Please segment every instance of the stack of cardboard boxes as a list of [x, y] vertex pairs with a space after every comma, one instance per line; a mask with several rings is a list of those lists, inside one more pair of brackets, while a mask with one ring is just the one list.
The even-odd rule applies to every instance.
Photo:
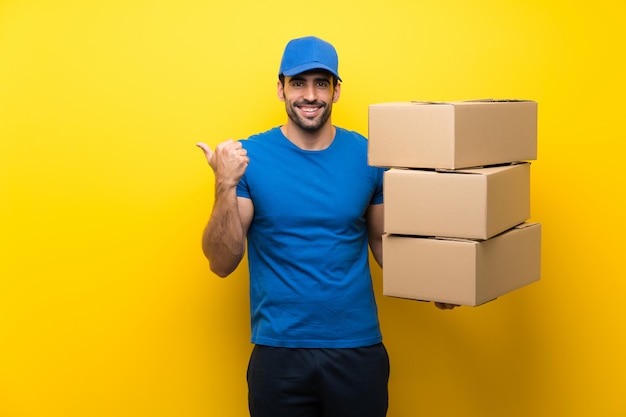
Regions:
[[383, 293], [388, 296], [472, 306], [483, 304], [540, 278], [541, 224], [525, 222], [530, 218], [530, 164], [524, 161], [537, 159], [537, 102], [521, 100], [477, 100], [453, 102], [406, 102], [374, 104], [369, 107], [369, 142], [368, 157], [370, 165], [390, 168], [384, 175], [385, 205], [383, 247]]

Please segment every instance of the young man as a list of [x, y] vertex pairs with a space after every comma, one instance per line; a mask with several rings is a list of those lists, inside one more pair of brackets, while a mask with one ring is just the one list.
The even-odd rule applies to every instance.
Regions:
[[339, 100], [341, 88], [337, 53], [332, 45], [316, 37], [293, 39], [286, 46], [279, 71], [278, 98], [285, 103], [287, 122], [283, 125], [241, 141], [225, 141], [213, 151], [207, 144], [199, 143], [215, 175], [215, 201], [212, 213], [203, 235], [202, 247], [213, 272], [222, 277], [229, 275], [240, 264], [247, 242], [250, 277], [252, 341], [255, 345], [248, 368], [249, 406], [252, 417], [382, 417], [387, 415], [389, 360], [381, 337], [368, 260], [368, 244], [376, 261], [382, 266], [383, 204], [382, 186], [383, 169], [367, 166], [367, 141], [362, 135], [334, 126], [331, 121], [332, 106]]
[[377, 261], [382, 264], [382, 169], [367, 166], [367, 142], [363, 136], [331, 125], [332, 106], [339, 100], [341, 89], [337, 53], [332, 45], [314, 36], [291, 40], [286, 46], [279, 71], [278, 98], [284, 102], [288, 117], [286, 124], [242, 141], [225, 141], [212, 150], [205, 144], [199, 143], [214, 171], [216, 184], [214, 209], [203, 235], [203, 249], [213, 272], [222, 277], [229, 275], [242, 260], [247, 239], [249, 261], [253, 351], [248, 369], [249, 405], [252, 417], [308, 416], [381, 417], [386, 415], [389, 363], [380, 332], [368, 261], [368, 242]]

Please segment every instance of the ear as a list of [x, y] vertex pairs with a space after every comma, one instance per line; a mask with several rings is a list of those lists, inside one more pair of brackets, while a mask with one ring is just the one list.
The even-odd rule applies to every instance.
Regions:
[[334, 88], [333, 94], [333, 98], [332, 102], [336, 104], [339, 99], [341, 90], [341, 83], [337, 83], [337, 84]]
[[284, 102], [285, 101], [284, 94], [284, 87], [280, 80], [277, 83], [277, 93], [279, 100]]

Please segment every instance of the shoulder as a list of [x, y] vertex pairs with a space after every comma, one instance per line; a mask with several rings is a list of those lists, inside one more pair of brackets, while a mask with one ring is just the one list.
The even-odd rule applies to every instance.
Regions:
[[348, 140], [353, 141], [351, 142], [355, 144], [366, 145], [368, 140], [363, 135], [358, 132], [339, 127], [336, 126], [336, 138], [339, 138], [343, 140]]
[[368, 148], [368, 141], [366, 137], [360, 133], [356, 131], [348, 130], [344, 128], [337, 128], [336, 138], [339, 145], [343, 150], [358, 155], [362, 158], [367, 158]]
[[262, 147], [266, 145], [270, 145], [274, 142], [279, 139], [281, 135], [279, 126], [263, 132], [252, 135], [245, 139], [240, 140], [244, 148], [249, 149], [257, 147]]
[[339, 149], [363, 156], [367, 154], [368, 142], [366, 138], [358, 132], [345, 129], [345, 128], [336, 127], [335, 143]]

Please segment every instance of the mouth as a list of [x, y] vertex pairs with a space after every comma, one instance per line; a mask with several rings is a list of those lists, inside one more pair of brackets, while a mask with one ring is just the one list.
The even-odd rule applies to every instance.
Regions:
[[299, 110], [301, 112], [306, 116], [309, 117], [313, 117], [317, 115], [320, 111], [324, 109], [325, 105], [322, 103], [299, 103], [295, 105]]

